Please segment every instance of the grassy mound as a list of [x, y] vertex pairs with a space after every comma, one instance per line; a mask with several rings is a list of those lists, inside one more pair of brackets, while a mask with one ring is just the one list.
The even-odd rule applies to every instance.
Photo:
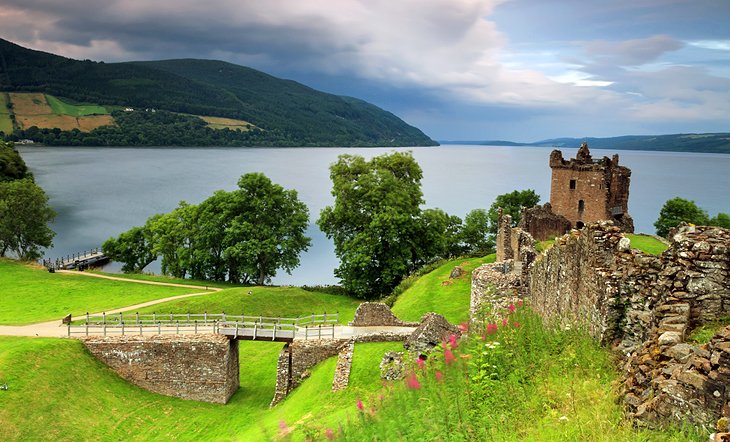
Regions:
[[88, 312], [97, 312], [162, 298], [195, 292], [195, 289], [147, 285], [87, 277], [82, 275], [55, 273], [48, 273], [44, 268], [36, 267], [11, 260], [0, 259], [0, 297], [2, 304], [0, 311], [0, 325], [14, 325], [60, 319], [71, 312], [74, 316]]
[[241, 387], [227, 405], [208, 404], [166, 397], [145, 391], [126, 382], [91, 356], [78, 341], [73, 340], [0, 337], [0, 383], [8, 383], [8, 391], [0, 391], [0, 420], [3, 424], [3, 440], [110, 440], [266, 440], [294, 430], [294, 437], [300, 440], [306, 432], [323, 432], [327, 428], [335, 428], [350, 415], [355, 416], [357, 399], [371, 394], [380, 387], [378, 363], [383, 352], [401, 347], [399, 343], [356, 344], [350, 388], [336, 393], [330, 392], [336, 359], [332, 358], [312, 369], [312, 375], [281, 404], [270, 411], [268, 407], [274, 391], [277, 358], [281, 343], [241, 342]]
[[658, 255], [665, 251], [668, 247], [667, 245], [655, 237], [650, 235], [642, 234], [626, 234], [625, 236], [629, 238], [631, 242], [631, 247], [638, 249], [648, 254]]
[[[482, 264], [495, 261], [495, 254], [480, 258], [466, 258], [449, 261], [439, 267], [433, 271], [416, 279], [409, 288], [400, 295], [391, 310], [401, 319], [411, 321], [419, 321], [422, 315], [428, 312], [436, 312], [444, 315], [448, 321], [457, 324], [468, 320], [471, 285], [471, 272]], [[455, 266], [461, 266], [464, 271], [463, 275], [452, 280], [449, 276]]]

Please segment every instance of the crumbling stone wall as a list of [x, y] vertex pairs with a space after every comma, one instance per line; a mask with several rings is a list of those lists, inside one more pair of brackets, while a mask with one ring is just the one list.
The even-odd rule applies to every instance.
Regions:
[[[338, 356], [338, 361], [333, 381], [333, 390], [344, 388], [349, 384], [349, 374], [351, 366], [355, 343], [405, 341], [409, 335], [390, 332], [376, 332], [347, 339], [298, 340], [285, 344], [279, 355], [277, 365], [277, 376], [275, 393], [270, 406], [274, 406], [286, 398], [289, 392], [301, 384], [310, 374], [311, 368], [331, 357]], [[289, 380], [289, 353], [291, 349], [291, 369], [292, 373], [290, 385]]]
[[406, 327], [411, 326], [418, 326], [420, 322], [414, 322], [402, 321], [393, 314], [389, 306], [383, 303], [371, 302], [366, 302], [359, 305], [355, 313], [354, 320], [349, 324], [352, 326], [402, 326]]
[[515, 251], [516, 247], [513, 247], [512, 232], [512, 216], [505, 214], [503, 214], [500, 208], [499, 214], [496, 238], [496, 261], [500, 262], [506, 260], [515, 258]]
[[522, 285], [521, 273], [513, 271], [514, 261], [508, 261], [485, 264], [472, 271], [472, 280], [470, 304], [470, 319], [473, 321], [480, 317], [483, 311], [495, 312], [506, 309], [511, 304], [516, 304], [520, 297], [520, 289]]
[[730, 403], [725, 389], [718, 384], [717, 379], [726, 379], [729, 372], [724, 354], [728, 339], [727, 333], [717, 337], [706, 349], [686, 343], [686, 338], [695, 327], [730, 314], [730, 231], [714, 227], [683, 226], [673, 233], [669, 249], [659, 256], [647, 255], [630, 247], [630, 243], [611, 222], [601, 222], [561, 237], [553, 247], [537, 258], [529, 271], [529, 291], [533, 308], [549, 321], [583, 324], [595, 338], [607, 344], [613, 344], [627, 356], [626, 405], [634, 416], [647, 422], [675, 419], [699, 423], [707, 423], [723, 415], [730, 417]]
[[527, 232], [537, 241], [543, 241], [561, 236], [571, 229], [571, 223], [564, 216], [556, 214], [552, 211], [552, 207], [549, 202], [541, 206], [523, 209], [518, 227]]
[[184, 335], [126, 336], [104, 337], [86, 337], [81, 339], [90, 353], [107, 365], [124, 379], [142, 388], [157, 393], [178, 398], [225, 404], [239, 387], [239, 363], [238, 342], [216, 334], [191, 334]]

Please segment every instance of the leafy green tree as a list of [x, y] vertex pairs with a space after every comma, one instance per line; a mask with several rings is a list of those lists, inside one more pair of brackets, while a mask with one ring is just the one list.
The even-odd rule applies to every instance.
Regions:
[[102, 250], [110, 259], [123, 263], [122, 271], [126, 273], [140, 273], [143, 269], [157, 258], [153, 251], [152, 234], [147, 226], [142, 227], [135, 227], [121, 234], [116, 238], [110, 238], [102, 244]]
[[657, 234], [664, 237], [668, 235], [669, 230], [683, 222], [699, 225], [707, 225], [709, 220], [707, 212], [696, 205], [694, 201], [687, 200], [682, 198], [676, 197], [665, 202], [660, 212], [659, 217], [654, 224]]
[[0, 182], [0, 256], [5, 256], [10, 251], [22, 260], [30, 260], [41, 257], [40, 248], [50, 248], [55, 233], [47, 226], [55, 217], [56, 213], [48, 204], [48, 198], [44, 191], [30, 179], [26, 178], [12, 181]]
[[730, 230], [730, 215], [721, 212], [714, 217], [709, 220], [709, 225], [722, 227]]
[[488, 212], [483, 209], [474, 209], [465, 216], [463, 226], [460, 233], [461, 239], [464, 246], [464, 252], [473, 255], [485, 255], [493, 252], [495, 245], [494, 237], [490, 233], [490, 218]]
[[222, 213], [228, 224], [224, 233], [224, 246], [223, 255], [229, 270], [229, 280], [241, 280], [244, 275], [249, 275], [257, 285], [262, 285], [276, 274], [277, 269], [281, 268], [289, 273], [300, 264], [299, 254], [311, 245], [311, 239], [304, 234], [309, 223], [308, 207], [300, 201], [295, 190], [288, 190], [274, 183], [262, 173], [249, 173], [241, 177], [238, 182], [239, 189], [231, 192]]
[[0, 140], [0, 181], [9, 181], [26, 178], [32, 178], [32, 174], [31, 174], [22, 158], [19, 154], [13, 147], [12, 143], [7, 143]]
[[465, 251], [461, 236], [462, 220], [457, 216], [448, 214], [444, 211], [440, 209], [426, 209], [422, 211], [421, 217], [423, 232], [420, 236], [421, 242], [421, 247], [420, 254], [423, 264], [427, 263], [437, 257], [446, 258], [450, 258], [463, 255]]
[[409, 152], [394, 152], [366, 160], [362, 156], [342, 155], [330, 168], [330, 174], [333, 184], [332, 194], [335, 198], [335, 205], [324, 208], [317, 223], [323, 232], [334, 241], [336, 255], [341, 261], [334, 274], [341, 279], [344, 288], [358, 297], [372, 299], [390, 293], [394, 287], [424, 259], [422, 235], [424, 229], [420, 206], [423, 201], [421, 189], [422, 170]]
[[152, 234], [153, 252], [162, 258], [161, 263], [161, 269], [163, 273], [179, 278], [190, 276], [195, 279], [207, 279], [200, 263], [201, 259], [196, 259], [195, 256], [197, 251], [195, 247], [199, 230], [198, 219], [198, 206], [190, 205], [181, 200], [178, 207], [169, 213], [151, 217], [146, 224]]
[[512, 216], [512, 226], [515, 227], [519, 223], [521, 216], [521, 212], [523, 208], [531, 208], [538, 204], [540, 200], [540, 196], [532, 189], [529, 189], [520, 191], [516, 190], [509, 193], [498, 195], [490, 207], [488, 212], [489, 222], [489, 233], [493, 235], [497, 234], [499, 215], [499, 209], [502, 208], [504, 214]]

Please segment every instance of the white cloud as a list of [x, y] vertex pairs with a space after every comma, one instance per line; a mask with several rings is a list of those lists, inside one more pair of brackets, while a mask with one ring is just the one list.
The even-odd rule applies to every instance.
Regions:
[[688, 44], [692, 46], [701, 48], [706, 49], [726, 51], [730, 51], [730, 40], [698, 40], [696, 41], [689, 41]]

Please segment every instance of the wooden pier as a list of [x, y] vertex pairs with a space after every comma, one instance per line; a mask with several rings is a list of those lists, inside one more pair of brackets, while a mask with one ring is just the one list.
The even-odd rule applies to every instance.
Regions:
[[55, 270], [83, 270], [87, 268], [99, 266], [104, 264], [110, 261], [110, 258], [105, 255], [100, 248], [95, 248], [77, 254], [73, 254], [53, 260], [49, 259], [44, 259], [40, 262], [51, 272], [55, 272]]

